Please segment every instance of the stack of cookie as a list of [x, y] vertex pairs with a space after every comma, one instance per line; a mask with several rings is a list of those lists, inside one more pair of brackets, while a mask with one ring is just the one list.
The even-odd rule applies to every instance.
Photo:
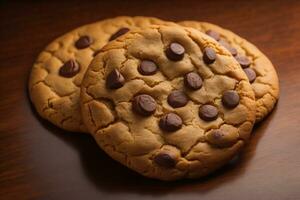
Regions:
[[40, 116], [66, 131], [90, 133], [105, 152], [114, 159], [131, 169], [145, 176], [163, 180], [173, 180], [185, 178], [198, 178], [206, 175], [219, 168], [240, 152], [250, 138], [253, 125], [263, 119], [273, 108], [279, 96], [279, 88], [277, 74], [270, 60], [253, 45], [232, 32], [209, 23], [192, 21], [174, 23], [147, 17], [117, 17], [78, 28], [53, 41], [38, 57], [32, 69], [29, 86], [31, 100]]

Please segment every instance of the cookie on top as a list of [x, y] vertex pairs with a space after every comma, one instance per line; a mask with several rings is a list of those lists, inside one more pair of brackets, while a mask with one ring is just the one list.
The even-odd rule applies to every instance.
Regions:
[[93, 60], [84, 77], [81, 87], [81, 109], [84, 122], [99, 145], [107, 154], [124, 165], [145, 176], [163, 180], [172, 180], [186, 178], [196, 178], [206, 175], [220, 167], [234, 157], [242, 148], [248, 140], [255, 120], [255, 97], [248, 79], [236, 60], [228, 50], [206, 35], [194, 29], [168, 25], [155, 25], [141, 30], [131, 31], [106, 45]]

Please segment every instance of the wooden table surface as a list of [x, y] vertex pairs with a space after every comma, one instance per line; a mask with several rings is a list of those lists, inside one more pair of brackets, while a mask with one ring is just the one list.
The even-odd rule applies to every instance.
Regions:
[[[154, 1], [139, 0], [135, 1], [115, 0], [89, 2], [81, 1], [28, 1], [21, 3], [10, 1], [0, 1], [0, 77], [0, 199], [84, 199], [93, 200], [126, 199], [130, 200], [139, 199], [182, 199], [187, 200], [191, 199], [212, 200], [218, 199], [269, 200], [295, 200], [300, 198], [300, 1], [278, 1], [233, 1]], [[42, 120], [36, 114], [30, 104], [26, 90], [29, 72], [39, 52], [55, 38], [78, 26], [117, 15], [138, 15], [153, 16], [168, 20], [201, 20], [215, 23], [230, 29], [251, 41], [261, 49], [272, 61], [277, 68], [280, 80], [281, 96], [276, 108], [266, 120], [255, 127], [252, 139], [239, 160], [227, 166], [210, 176], [200, 180], [189, 181], [163, 182], [146, 179], [127, 169], [111, 159], [102, 152], [90, 136], [82, 134], [67, 133]]]

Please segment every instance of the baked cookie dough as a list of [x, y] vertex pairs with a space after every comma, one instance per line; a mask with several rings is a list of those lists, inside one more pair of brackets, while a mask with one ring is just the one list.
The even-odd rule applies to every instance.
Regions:
[[87, 127], [101, 148], [114, 159], [133, 170], [145, 176], [163, 180], [172, 180], [184, 178], [197, 178], [205, 175], [222, 166], [241, 150], [249, 138], [255, 119], [255, 97], [250, 84], [244, 72], [232, 55], [223, 47], [206, 35], [194, 29], [175, 26], [166, 26], [160, 25], [147, 28], [137, 31], [132, 31], [105, 46], [98, 55], [94, 58], [85, 75], [81, 87], [81, 109], [83, 119]]
[[146, 17], [119, 17], [105, 20], [78, 28], [58, 38], [48, 45], [39, 55], [33, 66], [29, 81], [29, 89], [31, 100], [40, 116], [41, 116], [57, 126], [69, 131], [80, 132], [86, 132], [86, 129], [81, 119], [79, 101], [81, 80], [90, 62], [101, 48], [109, 41], [113, 40], [132, 29], [137, 27], [142, 28], [146, 27], [151, 24], [158, 24], [163, 23], [160, 19]]
[[184, 26], [196, 28], [196, 29], [206, 33], [228, 49], [240, 64], [244, 70], [251, 84], [255, 94], [256, 100], [256, 122], [260, 121], [264, 118], [271, 112], [279, 97], [279, 82], [277, 74], [275, 69], [271, 62], [259, 49], [249, 42], [232, 32], [216, 25], [204, 22], [190, 21], [179, 22], [179, 24]]

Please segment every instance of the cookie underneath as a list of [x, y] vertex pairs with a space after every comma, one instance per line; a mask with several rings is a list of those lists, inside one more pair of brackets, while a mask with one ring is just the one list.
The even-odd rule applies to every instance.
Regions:
[[86, 132], [87, 130], [82, 121], [79, 103], [80, 89], [82, 78], [90, 62], [103, 46], [108, 42], [116, 39], [130, 30], [136, 28], [143, 28], [153, 24], [167, 23], [158, 19], [149, 17], [118, 17], [101, 21], [80, 27], [58, 38], [49, 44], [40, 54], [35, 62], [30, 75], [29, 84], [29, 91], [31, 100], [39, 115], [57, 126], [65, 130], [75, 132]]

